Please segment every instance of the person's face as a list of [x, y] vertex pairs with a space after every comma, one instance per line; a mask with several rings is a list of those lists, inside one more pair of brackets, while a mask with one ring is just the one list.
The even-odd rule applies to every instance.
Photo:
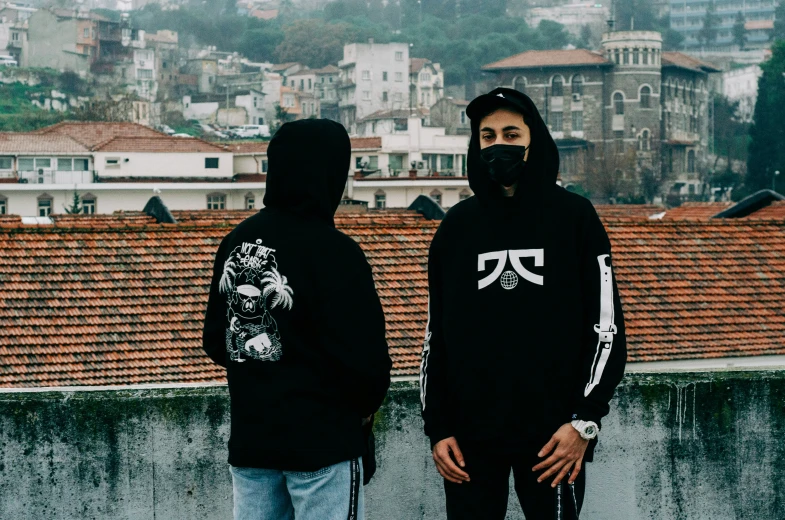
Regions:
[[[499, 109], [482, 118], [479, 125], [480, 131], [480, 145], [481, 149], [489, 147], [497, 144], [530, 146], [531, 141], [531, 135], [529, 127], [524, 121], [523, 115], [517, 112], [506, 109]], [[528, 159], [529, 149], [527, 148], [524, 156], [524, 160]]]

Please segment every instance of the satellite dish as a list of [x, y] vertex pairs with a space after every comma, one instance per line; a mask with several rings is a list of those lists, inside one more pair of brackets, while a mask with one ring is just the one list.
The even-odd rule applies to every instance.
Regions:
[[370, 163], [370, 158], [367, 156], [362, 156], [360, 160], [360, 165], [362, 169], [365, 169]]

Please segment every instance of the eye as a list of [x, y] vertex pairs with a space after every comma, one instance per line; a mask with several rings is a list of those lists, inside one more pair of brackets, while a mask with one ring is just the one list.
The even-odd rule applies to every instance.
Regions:
[[487, 134], [482, 136], [482, 139], [487, 140], [485, 141], [490, 140], [494, 138], [494, 136], [490, 134]]
[[519, 137], [519, 134], [515, 133], [508, 133], [507, 135], [506, 133], [506, 138], [509, 139], [515, 139]]

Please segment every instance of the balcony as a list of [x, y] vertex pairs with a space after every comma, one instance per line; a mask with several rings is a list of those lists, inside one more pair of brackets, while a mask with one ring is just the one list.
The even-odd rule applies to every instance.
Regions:
[[[34, 171], [17, 171], [15, 176], [19, 183], [34, 184], [82, 184], [93, 183], [95, 178], [95, 172], [91, 170], [83, 171], [60, 171], [48, 169], [39, 169]], [[12, 172], [2, 172], [7, 174]]]
[[340, 79], [335, 83], [336, 89], [343, 89], [352, 88], [356, 87], [356, 81], [352, 79]]

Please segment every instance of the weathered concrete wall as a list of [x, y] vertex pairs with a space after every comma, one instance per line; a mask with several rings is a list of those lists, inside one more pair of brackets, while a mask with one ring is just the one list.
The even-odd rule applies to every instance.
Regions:
[[[231, 483], [225, 460], [228, 435], [228, 395], [224, 386], [90, 391], [0, 392], [0, 519], [231, 519]], [[583, 519], [611, 519], [785, 519], [785, 371], [745, 371], [680, 374], [628, 374], [614, 401], [612, 414], [606, 419], [594, 463], [589, 465], [587, 497]], [[392, 390], [377, 423], [379, 472], [366, 490], [369, 520], [444, 519], [441, 481], [433, 466], [419, 416], [419, 397], [415, 385], [401, 382]], [[523, 519], [515, 498], [511, 496], [509, 519]]]

